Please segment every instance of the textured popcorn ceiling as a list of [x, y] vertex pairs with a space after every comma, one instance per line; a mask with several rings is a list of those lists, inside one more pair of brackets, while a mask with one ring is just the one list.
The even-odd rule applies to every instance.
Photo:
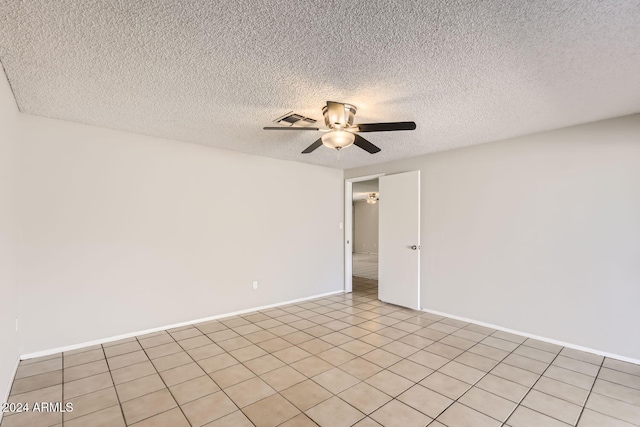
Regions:
[[[640, 2], [636, 0], [574, 1], [304, 1], [104, 0], [0, 0], [0, 57], [22, 112], [273, 157], [341, 168], [349, 168], [512, 137], [640, 111]], [[321, 108], [327, 99], [357, 105], [356, 122], [415, 120], [419, 129], [413, 132], [371, 133], [364, 135], [383, 150], [373, 156], [354, 146], [338, 153], [322, 147], [308, 156], [299, 153], [320, 135], [313, 132], [266, 132], [261, 128], [290, 110], [321, 120]]]

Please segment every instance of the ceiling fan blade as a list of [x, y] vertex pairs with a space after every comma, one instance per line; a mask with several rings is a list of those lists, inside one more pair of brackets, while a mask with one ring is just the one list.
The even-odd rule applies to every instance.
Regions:
[[371, 154], [374, 154], [381, 151], [381, 149], [365, 139], [360, 136], [356, 134], [354, 144], [359, 147], [368, 152]]
[[379, 132], [388, 131], [411, 130], [416, 130], [416, 122], [391, 122], [389, 123], [380, 123], [358, 124], [358, 132]]
[[321, 130], [319, 128], [311, 127], [293, 127], [279, 126], [277, 127], [263, 127], [263, 130], [308, 130], [317, 131]]
[[321, 138], [319, 139], [313, 143], [303, 151], [302, 150], [302, 154], [307, 154], [312, 152], [322, 145], [322, 140]]

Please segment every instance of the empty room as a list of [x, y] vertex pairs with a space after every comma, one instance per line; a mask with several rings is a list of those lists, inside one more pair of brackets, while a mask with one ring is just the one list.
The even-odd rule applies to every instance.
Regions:
[[640, 427], [640, 4], [637, 0], [471, 1], [272, 2], [160, 1], [0, 0], [0, 427], [184, 427], [350, 427]]

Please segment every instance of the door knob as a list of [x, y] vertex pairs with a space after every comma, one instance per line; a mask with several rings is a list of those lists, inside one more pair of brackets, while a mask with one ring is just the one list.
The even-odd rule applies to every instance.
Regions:
[[418, 245], [413, 245], [409, 247], [413, 250], [419, 250], [420, 248], [420, 246]]

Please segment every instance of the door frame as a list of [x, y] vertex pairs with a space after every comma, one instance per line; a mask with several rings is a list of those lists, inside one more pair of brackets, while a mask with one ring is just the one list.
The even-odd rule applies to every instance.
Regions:
[[366, 181], [378, 178], [385, 175], [384, 173], [379, 173], [370, 175], [345, 179], [344, 204], [344, 252], [344, 292], [348, 293], [352, 292], [353, 256], [352, 258], [353, 232], [353, 211], [352, 207], [353, 201], [353, 182], [359, 182]]

